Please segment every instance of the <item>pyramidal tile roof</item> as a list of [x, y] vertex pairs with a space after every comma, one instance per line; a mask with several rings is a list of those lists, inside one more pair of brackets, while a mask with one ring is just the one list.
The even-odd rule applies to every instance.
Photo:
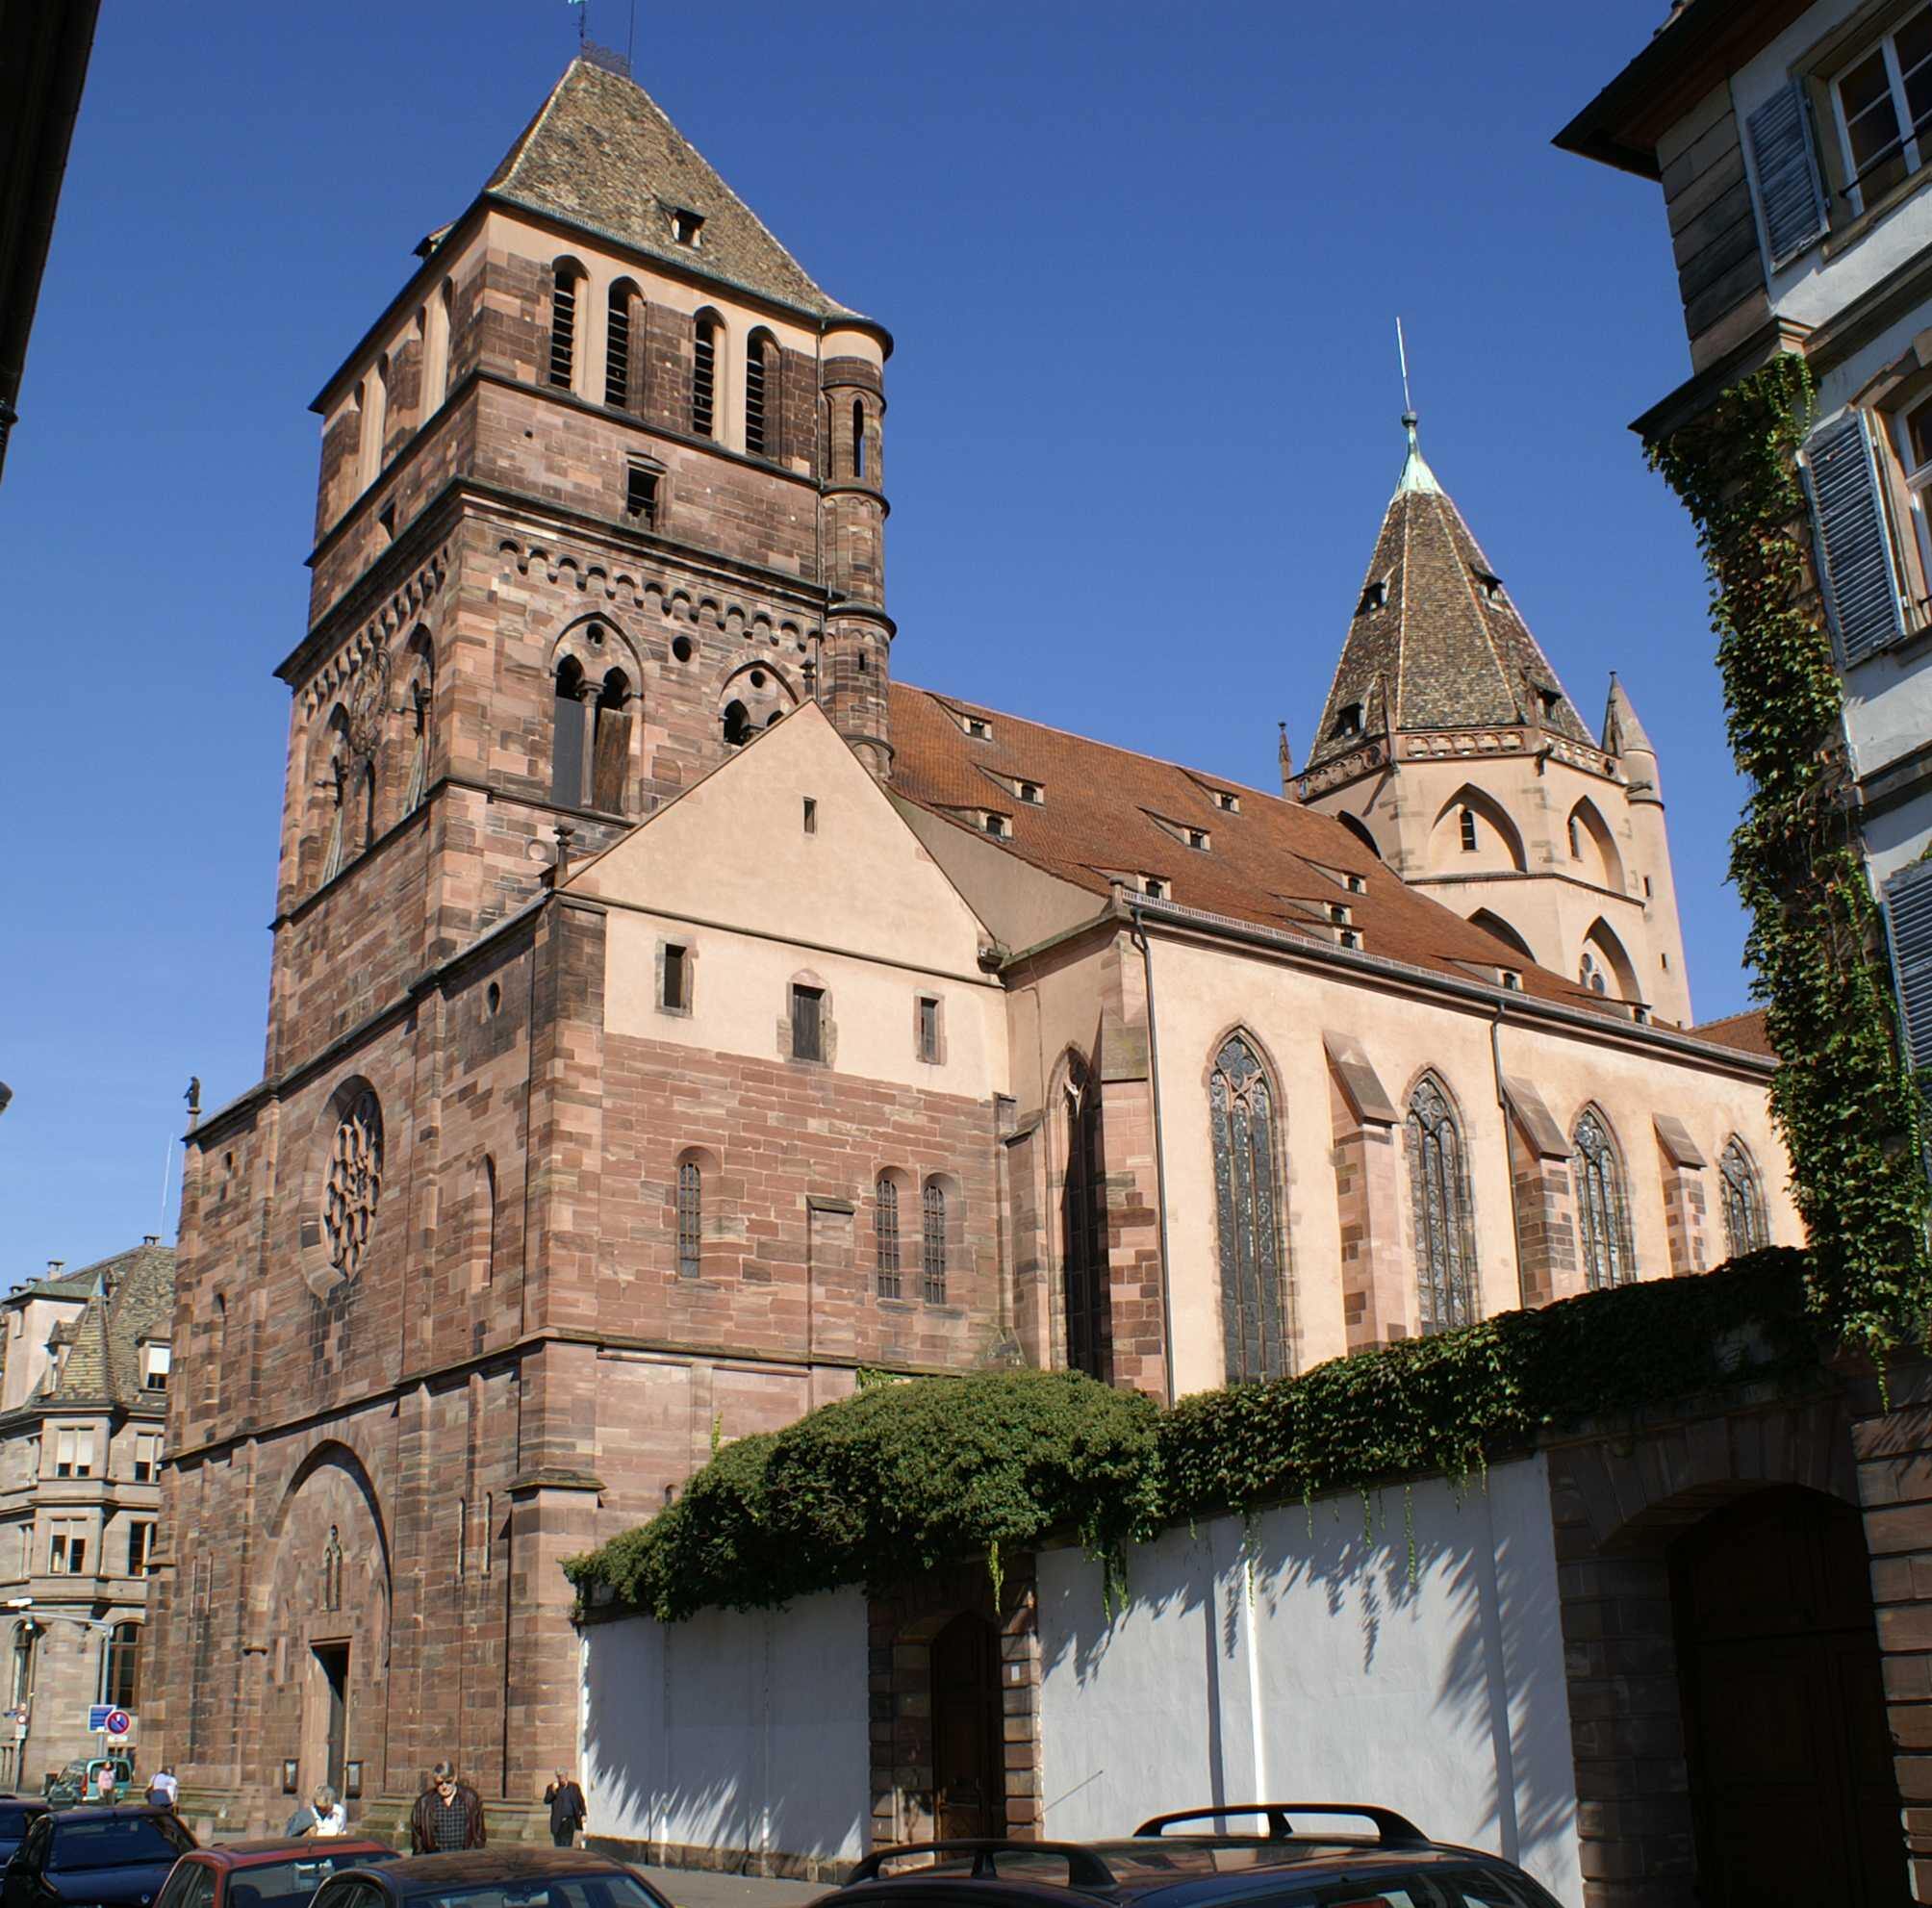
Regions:
[[[1407, 419], [1409, 445], [1403, 471], [1385, 517], [1306, 770], [1353, 750], [1364, 733], [1487, 727], [1536, 719], [1545, 727], [1593, 748], [1590, 734], [1457, 507], [1421, 456], [1412, 420]], [[1359, 710], [1359, 727], [1343, 722], [1344, 710]]]
[[[1621, 1020], [1619, 1007], [1563, 976], [1535, 967], [1482, 929], [1408, 885], [1339, 822], [1308, 806], [1201, 772], [897, 682], [891, 687], [892, 793], [977, 831], [979, 812], [994, 810], [1009, 818], [1007, 837], [980, 836], [1025, 861], [1105, 899], [1113, 880], [1159, 875], [1175, 903], [1212, 914], [1333, 943], [1337, 904], [1361, 937], [1362, 952], [1461, 980], [1494, 980], [1499, 966], [1516, 970], [1527, 995]], [[1034, 783], [1039, 803], [1015, 799], [1014, 783]], [[1186, 845], [1190, 827], [1207, 834], [1206, 850]], [[983, 722], [987, 735], [968, 735], [967, 717]], [[1218, 804], [1217, 791], [1237, 800], [1234, 812]], [[1345, 885], [1350, 875], [1361, 879], [1360, 893]]]
[[[859, 316], [826, 293], [677, 129], [656, 102], [630, 79], [578, 58], [572, 63], [491, 178], [485, 193], [612, 238], [625, 246], [821, 317]], [[703, 221], [696, 247], [678, 242], [672, 234], [673, 212], [695, 211]]]

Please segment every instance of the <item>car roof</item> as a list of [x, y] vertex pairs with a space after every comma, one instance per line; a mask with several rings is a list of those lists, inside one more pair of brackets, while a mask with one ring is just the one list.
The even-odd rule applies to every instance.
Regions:
[[345, 1856], [394, 1853], [389, 1844], [375, 1838], [343, 1836], [335, 1838], [292, 1837], [259, 1838], [201, 1848], [196, 1853], [217, 1867], [234, 1869], [269, 1864], [302, 1854], [336, 1856], [340, 1865]]
[[632, 1873], [623, 1862], [583, 1850], [511, 1844], [454, 1852], [407, 1857], [371, 1870], [398, 1895], [437, 1891], [465, 1884], [581, 1873], [585, 1874]]
[[184, 1834], [190, 1833], [172, 1809], [159, 1805], [127, 1804], [123, 1805], [86, 1805], [49, 1812], [57, 1826], [106, 1820], [149, 1819], [166, 1819], [177, 1821]]

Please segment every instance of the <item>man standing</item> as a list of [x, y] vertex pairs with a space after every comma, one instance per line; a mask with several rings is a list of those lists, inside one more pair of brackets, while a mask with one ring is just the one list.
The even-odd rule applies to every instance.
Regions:
[[114, 1767], [111, 1762], [103, 1761], [96, 1771], [96, 1800], [99, 1805], [114, 1806], [118, 1800], [116, 1774]]
[[566, 1768], [555, 1769], [554, 1781], [545, 1790], [544, 1799], [548, 1806], [553, 1844], [558, 1847], [573, 1847], [576, 1835], [586, 1821], [586, 1810], [583, 1793]]
[[486, 1835], [482, 1804], [474, 1789], [458, 1780], [452, 1763], [439, 1760], [431, 1773], [431, 1783], [419, 1797], [409, 1821], [414, 1854], [455, 1851], [486, 1845]]

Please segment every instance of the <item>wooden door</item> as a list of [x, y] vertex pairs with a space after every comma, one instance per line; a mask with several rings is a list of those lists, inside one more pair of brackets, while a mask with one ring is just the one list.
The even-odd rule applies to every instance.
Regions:
[[1861, 1518], [1854, 1508], [1815, 1492], [1769, 1490], [1708, 1518], [1681, 1541], [1673, 1563], [1682, 1683], [1696, 1829], [1700, 1899], [1712, 1908], [1813, 1908], [1826, 1900], [1851, 1908], [1903, 1908], [1908, 1901], [1904, 1849]]
[[954, 1617], [934, 1639], [931, 1647], [934, 1812], [940, 1838], [1004, 1835], [999, 1641], [992, 1623], [971, 1613]]
[[344, 1784], [346, 1737], [346, 1703], [349, 1647], [346, 1643], [315, 1646], [315, 1654], [325, 1679], [326, 1698], [325, 1779], [341, 1797]]

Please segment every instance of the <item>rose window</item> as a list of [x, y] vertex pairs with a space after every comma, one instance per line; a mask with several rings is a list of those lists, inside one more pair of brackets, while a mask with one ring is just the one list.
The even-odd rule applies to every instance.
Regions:
[[332, 1146], [323, 1203], [323, 1223], [330, 1263], [345, 1279], [353, 1279], [359, 1272], [376, 1212], [381, 1184], [383, 1141], [380, 1109], [373, 1091], [365, 1090], [354, 1099], [341, 1119]]

